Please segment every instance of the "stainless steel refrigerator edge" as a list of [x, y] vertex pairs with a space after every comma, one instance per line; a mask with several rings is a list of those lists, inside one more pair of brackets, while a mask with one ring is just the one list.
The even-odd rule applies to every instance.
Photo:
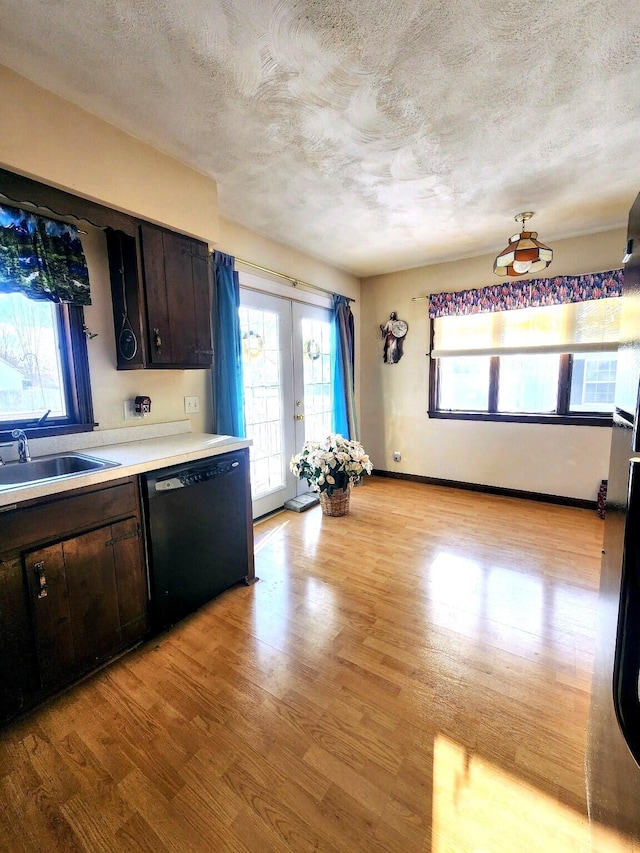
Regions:
[[640, 668], [640, 425], [638, 421], [638, 397], [640, 373], [640, 194], [630, 210], [627, 251], [631, 256], [625, 264], [615, 413], [612, 438], [601, 578], [598, 605], [598, 634], [593, 676], [586, 765], [587, 794], [594, 851], [608, 849], [604, 840], [612, 829], [626, 836], [629, 850], [640, 850], [640, 706], [638, 677]]

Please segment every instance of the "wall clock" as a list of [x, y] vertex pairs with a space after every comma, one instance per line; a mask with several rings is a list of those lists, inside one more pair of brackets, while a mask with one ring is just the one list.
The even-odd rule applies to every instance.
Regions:
[[403, 342], [408, 330], [408, 325], [406, 321], [398, 319], [396, 312], [391, 312], [389, 319], [386, 323], [379, 326], [384, 340], [383, 359], [385, 363], [392, 364], [396, 364], [401, 358], [403, 354]]

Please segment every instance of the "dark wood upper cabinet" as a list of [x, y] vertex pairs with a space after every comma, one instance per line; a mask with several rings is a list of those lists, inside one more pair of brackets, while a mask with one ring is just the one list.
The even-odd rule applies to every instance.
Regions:
[[208, 368], [212, 363], [211, 306], [208, 245], [204, 242], [169, 230], [0, 168], [0, 189], [9, 202], [19, 205], [26, 199], [36, 205], [56, 211], [61, 215], [84, 219], [105, 230], [108, 254], [113, 306], [118, 369], [165, 368], [171, 369]]
[[107, 231], [107, 239], [119, 369], [144, 368], [208, 368], [212, 363], [211, 308], [207, 243], [146, 223], [141, 223], [138, 240], [120, 231]]

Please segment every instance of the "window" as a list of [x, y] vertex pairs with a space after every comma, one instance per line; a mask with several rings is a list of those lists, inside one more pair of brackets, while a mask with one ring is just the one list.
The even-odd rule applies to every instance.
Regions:
[[499, 359], [498, 370], [499, 380], [497, 389], [498, 402], [497, 411], [504, 412], [535, 413], [540, 412], [548, 413], [556, 411], [560, 356], [553, 354], [544, 354], [540, 355], [525, 354], [504, 356]]
[[440, 363], [439, 384], [440, 393], [439, 398], [440, 408], [453, 411], [488, 411], [490, 372], [490, 358], [484, 356], [443, 359]]
[[563, 422], [604, 425], [610, 423], [614, 402], [617, 359], [617, 343], [620, 303], [619, 299], [600, 299], [586, 302], [481, 314], [442, 317], [434, 319], [431, 377], [430, 415], [434, 417], [451, 417], [501, 420]]
[[88, 374], [86, 340], [83, 331], [83, 313], [80, 307], [57, 304], [48, 300], [32, 300], [20, 293], [0, 293], [0, 430], [39, 426], [38, 421], [44, 418], [42, 426], [71, 428], [91, 424], [93, 420]]
[[[576, 423], [593, 423], [594, 416], [607, 423], [613, 410], [617, 356], [609, 352], [584, 355], [532, 355], [493, 357], [458, 357], [440, 360], [436, 367], [435, 383], [438, 390], [436, 407], [429, 413], [433, 416], [470, 416], [476, 413], [489, 419], [535, 420], [538, 415], [547, 420], [551, 416], [562, 416], [564, 420], [576, 417]], [[491, 406], [491, 399], [497, 399], [496, 406]]]
[[82, 305], [90, 304], [90, 288], [86, 260], [77, 228], [72, 225], [0, 202], [0, 431], [30, 427], [29, 435], [38, 435], [37, 428], [50, 434], [53, 428], [71, 431], [92, 428], [93, 417]]
[[616, 355], [611, 353], [590, 354], [573, 356], [570, 401], [570, 411], [594, 411], [611, 412], [614, 399], [617, 361]]

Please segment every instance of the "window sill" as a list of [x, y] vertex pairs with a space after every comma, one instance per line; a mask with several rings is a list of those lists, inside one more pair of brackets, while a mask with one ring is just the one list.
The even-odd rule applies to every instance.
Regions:
[[430, 410], [428, 414], [429, 418], [442, 419], [497, 422], [583, 426], [612, 427], [613, 421], [612, 415], [587, 414], [583, 415], [532, 414], [518, 413], [512, 414], [500, 413]]
[[13, 427], [4, 428], [0, 427], [0, 442], [13, 441], [11, 433], [14, 428], [19, 428], [23, 430], [29, 439], [37, 439], [79, 433], [89, 432], [93, 431], [97, 424], [92, 423], [88, 424], [69, 424], [63, 425], [41, 426], [17, 425]]

